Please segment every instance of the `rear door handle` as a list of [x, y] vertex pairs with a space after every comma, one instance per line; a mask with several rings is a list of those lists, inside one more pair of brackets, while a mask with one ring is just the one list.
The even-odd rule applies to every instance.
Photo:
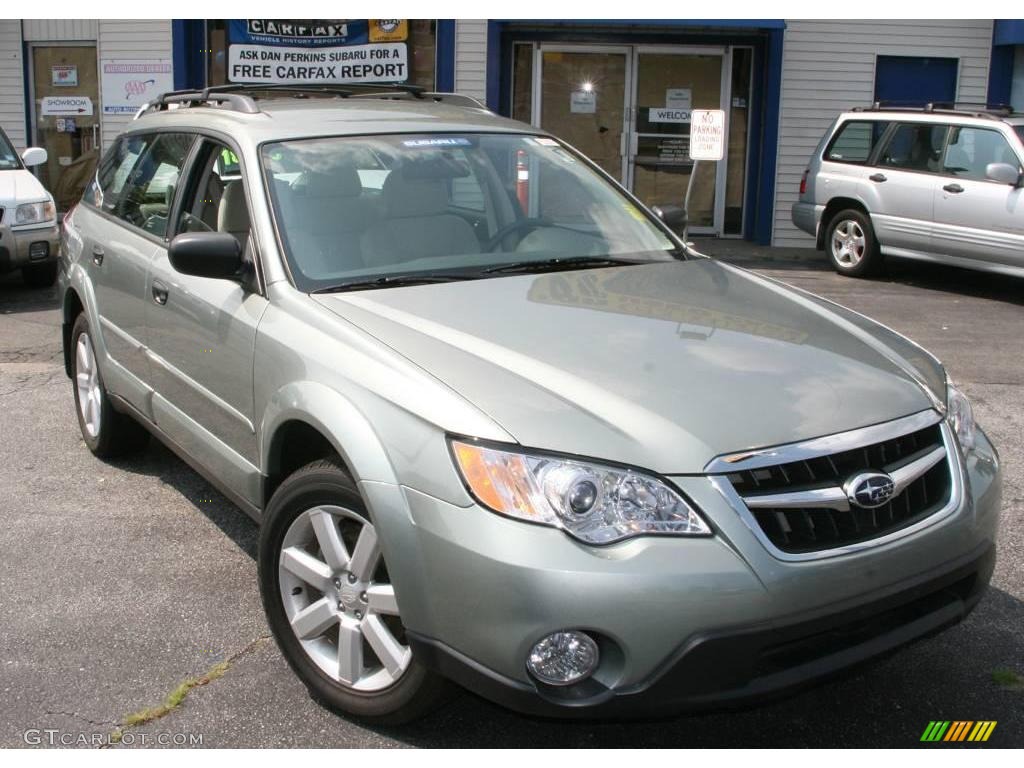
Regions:
[[93, 263], [97, 266], [101, 266], [103, 262], [105, 254], [104, 249], [99, 245], [93, 245], [92, 250], [92, 255]]
[[153, 300], [157, 304], [162, 306], [166, 304], [168, 299], [168, 287], [159, 280], [153, 280], [151, 287]]
[[953, 183], [943, 186], [943, 190], [950, 193], [954, 194], [958, 194], [964, 191], [964, 188], [960, 185], [956, 183]]
[[869, 180], [879, 183], [884, 182], [888, 179], [884, 174], [880, 173], [876, 173], [869, 176]]

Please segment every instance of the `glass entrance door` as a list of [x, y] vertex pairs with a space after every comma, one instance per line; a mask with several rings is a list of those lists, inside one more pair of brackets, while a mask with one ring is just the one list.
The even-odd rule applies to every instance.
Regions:
[[535, 72], [533, 122], [573, 145], [618, 180], [625, 181], [624, 142], [626, 103], [629, 80], [629, 47], [578, 46], [550, 47], [545, 45], [538, 48]]
[[65, 211], [79, 199], [86, 183], [95, 169], [98, 157], [99, 141], [97, 57], [96, 47], [89, 45], [33, 45], [31, 52], [32, 67], [33, 125], [34, 144], [48, 150], [48, 160], [38, 171], [41, 182], [53, 194], [59, 211]]
[[690, 202], [690, 231], [698, 234], [737, 235], [742, 234], [744, 181], [746, 172], [748, 100], [750, 96], [751, 49], [714, 46], [644, 46], [545, 43], [517, 45], [513, 94], [517, 117], [526, 119], [573, 144], [648, 205], [683, 205], [694, 164], [689, 159], [690, 115], [693, 109], [725, 109], [729, 144], [725, 159], [717, 163], [699, 163]]
[[[723, 80], [724, 50], [711, 48], [693, 52], [677, 49], [639, 48], [634, 53], [632, 136], [629, 163], [629, 179], [633, 192], [648, 205], [683, 205], [693, 166], [689, 158], [690, 114], [693, 109], [725, 109], [728, 83]], [[691, 232], [721, 232], [721, 216], [718, 211], [719, 167], [726, 164], [720, 163], [699, 163], [690, 200], [689, 223]]]

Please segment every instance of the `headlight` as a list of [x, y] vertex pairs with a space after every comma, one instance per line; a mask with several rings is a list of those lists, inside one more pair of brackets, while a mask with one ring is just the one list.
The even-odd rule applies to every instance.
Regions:
[[632, 470], [616, 469], [588, 462], [502, 450], [453, 440], [453, 453], [463, 478], [476, 498], [489, 509], [511, 517], [560, 528], [580, 540], [592, 544], [605, 544], [643, 534], [706, 535], [712, 532], [694, 509], [676, 492], [661, 480]]
[[53, 201], [42, 201], [44, 202], [28, 203], [19, 205], [16, 210], [15, 217], [15, 225], [31, 224], [38, 223], [54, 220], [56, 217], [55, 207]]
[[970, 402], [962, 392], [951, 385], [947, 385], [947, 419], [954, 431], [962, 448], [965, 452], [974, 448], [976, 427]]

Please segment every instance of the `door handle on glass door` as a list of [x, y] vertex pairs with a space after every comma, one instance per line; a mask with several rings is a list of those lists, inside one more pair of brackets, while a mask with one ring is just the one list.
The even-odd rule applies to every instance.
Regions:
[[888, 179], [884, 174], [876, 173], [868, 177], [870, 180], [879, 183], [884, 182]]
[[943, 186], [943, 190], [949, 193], [958, 194], [964, 191], [964, 188], [960, 185], [956, 183], [951, 183]]
[[151, 287], [152, 291], [152, 296], [155, 303], [162, 306], [165, 305], [168, 299], [168, 287], [159, 280], [154, 280]]
[[105, 254], [104, 250], [101, 246], [97, 245], [93, 245], [92, 250], [92, 257], [93, 263], [97, 266], [101, 266], [103, 262]]

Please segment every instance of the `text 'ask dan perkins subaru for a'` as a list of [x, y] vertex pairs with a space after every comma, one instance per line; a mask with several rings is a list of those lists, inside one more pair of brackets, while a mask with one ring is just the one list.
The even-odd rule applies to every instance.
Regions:
[[435, 707], [448, 679], [522, 712], [558, 716], [653, 716], [757, 701], [789, 690], [953, 625], [975, 607], [991, 577], [1002, 487], [997, 454], [938, 361], [908, 339], [835, 303], [694, 253], [648, 210], [573, 149], [529, 126], [498, 117], [461, 97], [409, 88], [338, 86], [343, 98], [303, 99], [235, 88], [169, 95], [137, 119], [102, 160], [94, 183], [64, 224], [65, 355], [85, 444], [101, 457], [138, 447], [142, 426], [166, 442], [261, 523], [260, 584], [270, 625], [287, 661], [319, 700], [344, 713], [391, 723], [411, 719]]

